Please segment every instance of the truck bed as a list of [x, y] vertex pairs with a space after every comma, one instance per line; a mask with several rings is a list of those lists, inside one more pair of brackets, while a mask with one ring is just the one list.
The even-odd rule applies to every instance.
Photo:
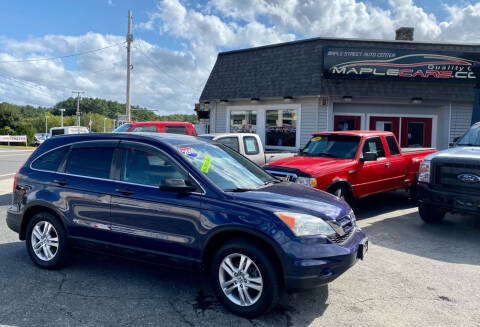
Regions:
[[437, 150], [434, 148], [401, 148], [402, 153], [408, 153], [415, 152], [428, 151]]

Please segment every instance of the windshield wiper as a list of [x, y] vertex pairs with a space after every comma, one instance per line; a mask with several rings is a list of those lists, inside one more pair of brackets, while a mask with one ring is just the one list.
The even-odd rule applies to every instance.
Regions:
[[333, 155], [328, 153], [323, 152], [321, 153], [315, 154], [318, 156], [323, 156], [328, 157], [335, 158], [337, 157]]
[[232, 188], [230, 189], [226, 189], [223, 191], [228, 192], [245, 192], [253, 190], [254, 189], [246, 188]]
[[465, 144], [460, 144], [460, 143], [456, 145], [461, 146], [480, 146], [480, 144], [475, 144], [471, 143]]
[[264, 185], [268, 185], [273, 184], [281, 183], [282, 181], [278, 179], [274, 179], [264, 182]]

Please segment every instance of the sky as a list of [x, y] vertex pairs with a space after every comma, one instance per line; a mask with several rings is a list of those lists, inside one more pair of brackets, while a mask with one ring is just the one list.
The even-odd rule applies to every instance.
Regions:
[[[157, 114], [192, 113], [219, 52], [315, 37], [344, 37], [394, 40], [395, 29], [401, 26], [415, 27], [415, 40], [428, 41], [480, 43], [480, 1], [456, 0], [234, 0], [81, 0], [51, 0], [47, 1], [23, 0], [0, 0], [2, 28], [0, 32], [0, 102], [41, 106], [50, 106], [71, 96], [73, 90], [85, 91], [85, 96], [96, 97], [125, 102], [127, 13], [130, 8], [133, 12], [132, 79], [131, 103], [154, 110]], [[68, 56], [64, 58], [44, 60], [44, 59]]]

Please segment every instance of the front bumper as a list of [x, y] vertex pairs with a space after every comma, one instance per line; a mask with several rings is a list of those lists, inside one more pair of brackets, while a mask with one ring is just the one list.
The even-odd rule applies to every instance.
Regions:
[[[354, 235], [342, 246], [334, 244], [329, 244], [328, 257], [313, 259], [303, 259], [294, 261], [284, 279], [286, 288], [289, 292], [293, 292], [317, 287], [331, 282], [338, 277], [355, 264], [358, 260], [363, 258], [368, 248], [368, 239], [361, 230], [357, 228]], [[338, 255], [334, 254], [338, 251]]]
[[451, 212], [471, 214], [480, 214], [480, 195], [475, 195], [455, 192], [453, 191], [445, 191], [432, 188], [429, 184], [419, 183], [418, 186], [418, 199], [420, 203], [422, 203], [444, 209]]

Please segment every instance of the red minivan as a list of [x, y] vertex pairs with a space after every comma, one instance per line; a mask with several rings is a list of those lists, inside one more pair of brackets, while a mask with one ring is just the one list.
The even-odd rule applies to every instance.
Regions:
[[197, 135], [195, 128], [193, 124], [188, 122], [161, 121], [160, 121], [153, 121], [149, 122], [136, 122], [126, 123], [120, 126], [113, 131], [116, 132], [144, 132], [167, 133], [182, 134], [194, 136], [198, 136]]

